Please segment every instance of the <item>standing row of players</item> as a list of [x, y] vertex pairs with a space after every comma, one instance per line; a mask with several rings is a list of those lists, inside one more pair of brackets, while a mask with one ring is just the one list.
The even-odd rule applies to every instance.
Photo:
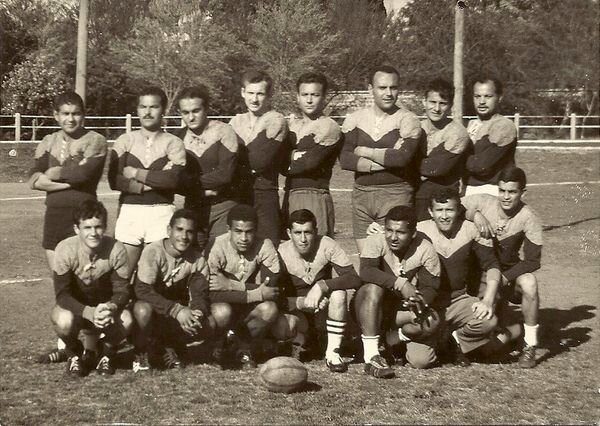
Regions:
[[[270, 109], [271, 80], [265, 73], [251, 72], [243, 76], [241, 92], [249, 112], [235, 116], [229, 125], [208, 119], [209, 94], [203, 87], [185, 89], [177, 103], [186, 126], [177, 137], [161, 131], [166, 98], [160, 90], [151, 88], [139, 94], [138, 110], [142, 129], [121, 136], [115, 143], [110, 158], [109, 183], [121, 193], [115, 237], [124, 244], [128, 265], [137, 265], [144, 245], [164, 240], [166, 227], [174, 212], [173, 200], [175, 191], [185, 194], [185, 207], [195, 212], [197, 225], [206, 232], [211, 242], [224, 233], [233, 234], [226, 218], [233, 207], [242, 202], [254, 206], [257, 216], [255, 227], [259, 238], [279, 243], [281, 228], [277, 180], [280, 171], [287, 176], [282, 215], [305, 208], [316, 216], [315, 232], [333, 237], [334, 216], [329, 187], [333, 164], [339, 155], [342, 168], [356, 171], [353, 193], [353, 227], [362, 262], [368, 228], [373, 222], [387, 226], [385, 219], [395, 206], [417, 207], [417, 219], [427, 219], [431, 195], [441, 189], [458, 189], [463, 177], [468, 195], [477, 192], [497, 192], [501, 172], [514, 171], [515, 125], [496, 112], [503, 88], [497, 80], [483, 79], [474, 84], [474, 99], [478, 117], [466, 129], [447, 118], [453, 94], [452, 87], [440, 79], [430, 83], [424, 102], [427, 117], [421, 124], [412, 112], [396, 105], [400, 79], [395, 69], [383, 66], [376, 69], [370, 79], [374, 105], [349, 115], [340, 130], [334, 121], [322, 115], [328, 81], [320, 74], [304, 74], [298, 81], [298, 103], [304, 115], [287, 126], [284, 116]], [[62, 130], [45, 138], [36, 151], [36, 163], [30, 180], [32, 187], [48, 192], [43, 242], [52, 266], [55, 245], [72, 231], [72, 224], [65, 220], [81, 201], [94, 198], [107, 150], [105, 141], [99, 134], [83, 129], [83, 104], [75, 94], [66, 94], [56, 100], [55, 116]], [[487, 238], [493, 235], [501, 272], [495, 287], [512, 282], [523, 295], [526, 346], [520, 361], [523, 366], [535, 366], [535, 347], [537, 343], [537, 284], [531, 272], [538, 268], [541, 243], [538, 219], [519, 201], [524, 189], [524, 178], [505, 182], [516, 185], [518, 202], [514, 210], [504, 209], [506, 202], [493, 198], [472, 212], [480, 233]], [[373, 324], [360, 320], [362, 309], [358, 309], [367, 369], [374, 375], [387, 375], [390, 369], [383, 358], [375, 354], [381, 328], [380, 303], [372, 301], [383, 297], [361, 286], [356, 298], [360, 306], [375, 306], [364, 311]], [[434, 300], [418, 293], [399, 299], [419, 307]], [[333, 328], [343, 329], [344, 318], [331, 318]], [[507, 200], [515, 197], [515, 188], [500, 191]], [[491, 202], [497, 216], [481, 212]], [[339, 357], [328, 357], [328, 365], [341, 365]], [[526, 248], [524, 261], [517, 257], [521, 245]], [[399, 277], [405, 269], [391, 268], [391, 272]], [[482, 300], [493, 306], [488, 293]], [[450, 256], [447, 247], [437, 252]], [[316, 289], [309, 301], [313, 307]], [[52, 360], [61, 356], [53, 353]]]

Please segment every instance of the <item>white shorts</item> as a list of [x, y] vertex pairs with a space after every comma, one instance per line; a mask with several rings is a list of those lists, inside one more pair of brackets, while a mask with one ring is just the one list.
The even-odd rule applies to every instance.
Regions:
[[149, 205], [123, 204], [120, 209], [115, 228], [115, 238], [123, 243], [136, 246], [153, 242], [167, 237], [167, 227], [172, 216], [176, 209], [174, 205], [170, 204]]
[[489, 194], [494, 196], [498, 196], [498, 186], [490, 184], [483, 184], [485, 185], [475, 186], [467, 185], [466, 188], [465, 196], [473, 195], [478, 194]]

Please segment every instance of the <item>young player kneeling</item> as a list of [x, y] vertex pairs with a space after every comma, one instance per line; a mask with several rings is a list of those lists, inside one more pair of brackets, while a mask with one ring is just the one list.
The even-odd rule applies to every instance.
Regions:
[[135, 342], [135, 359], [133, 365], [134, 373], [149, 370], [148, 351], [151, 334], [159, 340], [159, 344], [163, 349], [163, 363], [165, 368], [184, 368], [179, 355], [184, 352], [188, 344], [211, 337], [219, 339], [228, 327], [232, 312], [227, 305], [215, 303], [210, 306], [208, 296], [208, 269], [207, 264], [200, 251], [193, 246], [198, 226], [195, 212], [181, 208], [172, 215], [167, 230], [167, 238], [152, 243], [144, 248], [139, 262], [135, 285], [137, 300], [134, 306], [134, 314], [138, 327]]
[[[111, 237], [104, 235], [107, 225], [107, 212], [102, 203], [94, 200], [87, 200], [74, 210], [73, 215], [75, 236], [67, 238], [58, 244], [55, 251], [54, 266], [54, 282], [56, 297], [56, 305], [53, 309], [51, 317], [56, 333], [65, 343], [68, 356], [67, 374], [74, 377], [84, 376], [94, 367], [100, 375], [114, 375], [113, 359], [116, 347], [130, 331], [132, 324], [131, 313], [124, 308], [129, 298], [127, 254], [123, 245]], [[102, 354], [98, 360], [94, 351], [85, 350], [77, 335], [83, 329], [98, 334], [104, 334]]]
[[[286, 271], [282, 276], [284, 283], [284, 294], [288, 301], [289, 313], [285, 314], [286, 319], [284, 326], [288, 327], [290, 335], [296, 335], [294, 343], [301, 349], [306, 345], [306, 337], [309, 332], [309, 324], [317, 325], [317, 313], [325, 313], [325, 304], [329, 301], [326, 313], [327, 347], [325, 355], [327, 367], [334, 372], [346, 372], [348, 367], [338, 354], [346, 324], [347, 308], [346, 290], [360, 287], [360, 280], [345, 252], [337, 242], [326, 236], [318, 236], [315, 214], [303, 208], [291, 213], [289, 217], [287, 232], [290, 239], [279, 246], [279, 253]], [[332, 267], [339, 277], [332, 278]], [[321, 319], [325, 320], [325, 315], [320, 315]]]

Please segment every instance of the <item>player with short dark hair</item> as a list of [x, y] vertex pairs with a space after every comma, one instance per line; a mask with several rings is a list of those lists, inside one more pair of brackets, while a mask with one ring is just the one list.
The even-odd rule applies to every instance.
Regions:
[[440, 284], [440, 263], [436, 252], [431, 243], [416, 233], [416, 216], [413, 208], [405, 206], [398, 206], [391, 209], [386, 216], [383, 233], [375, 233], [368, 236], [360, 256], [360, 274], [363, 284], [357, 291], [354, 301], [355, 310], [362, 332], [362, 338], [364, 350], [365, 372], [376, 377], [385, 378], [394, 377], [394, 371], [379, 351], [379, 342], [381, 331], [395, 333], [399, 339], [406, 343], [406, 360], [415, 368], [427, 368], [437, 361], [435, 349], [440, 319], [437, 311], [428, 308], [436, 299]]
[[[525, 345], [518, 364], [523, 368], [531, 368], [536, 366], [536, 349], [538, 342], [538, 326], [539, 306], [538, 281], [533, 273], [540, 268], [542, 245], [542, 223], [538, 216], [522, 199], [526, 189], [526, 174], [521, 168], [509, 167], [498, 174], [498, 195], [495, 197], [488, 194], [479, 194], [465, 197], [462, 202], [466, 209], [466, 217], [474, 222], [484, 237], [491, 237], [500, 263], [502, 278], [500, 293], [502, 301], [498, 315], [500, 321], [504, 326], [508, 322], [506, 302], [520, 303], [524, 321], [524, 337]], [[515, 336], [506, 335], [502, 338], [498, 336], [504, 342]]]
[[342, 127], [345, 139], [340, 156], [340, 162], [343, 169], [355, 171], [355, 182], [352, 194], [353, 214], [353, 232], [360, 253], [366, 236], [366, 229], [374, 220], [382, 225], [389, 210], [396, 205], [413, 206], [414, 189], [418, 179], [418, 167], [415, 162], [420, 143], [421, 129], [417, 116], [402, 106], [396, 106], [399, 90], [400, 78], [398, 72], [393, 67], [383, 66], [375, 68], [369, 83], [369, 90], [374, 100], [373, 106], [364, 108], [347, 116]]
[[182, 119], [186, 126], [175, 134], [183, 140], [186, 150], [186, 165], [181, 177], [179, 190], [185, 197], [185, 207], [197, 211], [200, 221], [200, 228], [208, 234], [209, 239], [214, 240], [217, 236], [227, 232], [227, 214], [236, 203], [235, 199], [236, 195], [232, 185], [237, 163], [238, 147], [237, 137], [231, 126], [220, 121], [207, 119], [210, 103], [210, 93], [204, 85], [184, 88], [177, 102]]
[[[432, 219], [417, 223], [417, 230], [432, 243], [439, 256], [442, 270], [440, 287], [435, 302], [435, 308], [441, 311], [443, 319], [447, 323], [454, 342], [454, 362], [462, 366], [467, 366], [476, 349], [485, 346], [490, 340], [490, 336], [497, 324], [497, 319], [494, 314], [495, 301], [500, 279], [499, 265], [495, 255], [491, 240], [481, 237], [477, 228], [473, 223], [464, 219], [458, 191], [452, 188], [439, 188], [431, 194], [429, 208]], [[481, 300], [477, 297], [467, 294], [471, 265], [475, 260], [486, 274], [486, 291]]]
[[[310, 332], [309, 326], [319, 326], [318, 322], [325, 322], [327, 335], [327, 346], [325, 354], [326, 365], [332, 372], [346, 372], [348, 367], [339, 354], [339, 350], [346, 325], [347, 309], [347, 297], [346, 290], [360, 287], [361, 282], [348, 257], [340, 245], [329, 237], [318, 235], [317, 220], [312, 212], [306, 209], [292, 211], [289, 218], [287, 232], [290, 240], [282, 243], [278, 249], [282, 262], [282, 280], [283, 292], [288, 302], [288, 311], [285, 324], [289, 329], [289, 335], [296, 335], [294, 343], [299, 351], [294, 351], [300, 358], [307, 345], [307, 338]], [[332, 278], [332, 269], [336, 271], [337, 277]], [[317, 317], [319, 311], [325, 314]], [[327, 310], [323, 305], [328, 302]]]
[[302, 114], [302, 118], [291, 120], [287, 141], [290, 149], [290, 164], [286, 172], [285, 194], [283, 204], [284, 217], [293, 211], [303, 208], [310, 210], [316, 216], [317, 224], [316, 228], [320, 235], [334, 236], [335, 218], [333, 201], [329, 189], [329, 184], [336, 159], [342, 146], [342, 136], [338, 124], [330, 118], [323, 115], [323, 109], [326, 103], [327, 87], [327, 78], [321, 73], [304, 73], [297, 79], [297, 101]]
[[[46, 208], [44, 219], [42, 243], [50, 270], [53, 270], [55, 248], [60, 241], [75, 234], [71, 217], [73, 212], [82, 201], [97, 199], [96, 189], [102, 174], [107, 151], [106, 139], [102, 135], [84, 128], [85, 110], [82, 98], [76, 92], [68, 91], [55, 96], [53, 108], [54, 117], [61, 130], [44, 137], [36, 149], [34, 157], [34, 164], [29, 174], [30, 188], [46, 192]], [[67, 357], [64, 351], [64, 343], [59, 341], [58, 349], [42, 355], [39, 361], [44, 363], [66, 361]]]
[[142, 129], [122, 134], [115, 142], [111, 153], [108, 176], [111, 189], [121, 191], [119, 199], [120, 209], [115, 228], [115, 238], [124, 243], [128, 253], [130, 266], [135, 269], [145, 243], [163, 240], [166, 236], [167, 223], [175, 210], [173, 202], [180, 175], [186, 163], [186, 154], [184, 144], [178, 137], [164, 132], [161, 127], [166, 105], [167, 97], [161, 89], [156, 87], [148, 87], [139, 92], [138, 99], [137, 112]]
[[148, 353], [152, 335], [157, 339], [163, 350], [163, 363], [166, 368], [182, 368], [181, 354], [185, 353], [186, 346], [195, 342], [209, 338], [216, 341], [224, 339], [225, 333], [229, 326], [231, 311], [226, 304], [215, 303], [211, 305], [209, 301], [208, 272], [207, 264], [200, 250], [193, 245], [198, 226], [196, 213], [186, 209], [179, 209], [171, 216], [167, 230], [167, 238], [152, 243], [144, 248], [138, 266], [135, 285], [136, 301], [134, 307], [134, 315], [139, 328], [135, 336], [135, 359], [133, 365], [134, 372], [141, 372], [149, 370]]
[[283, 142], [288, 132], [287, 123], [283, 115], [270, 109], [270, 101], [272, 94], [272, 79], [265, 73], [261, 71], [249, 71], [242, 76], [242, 83], [241, 94], [247, 108], [247, 112], [243, 114], [238, 114], [231, 119], [230, 123], [240, 140], [238, 176], [238, 184], [237, 191], [244, 202], [254, 206], [258, 215], [258, 235], [263, 238], [268, 238], [277, 246], [280, 240], [281, 226], [278, 186], [279, 164], [283, 159]]
[[[212, 303], [221, 302], [230, 304], [234, 317], [233, 329], [239, 344], [235, 356], [244, 368], [255, 368], [256, 364], [251, 344], [258, 342], [278, 319], [279, 311], [276, 301], [280, 293], [278, 283], [280, 272], [280, 265], [277, 252], [271, 241], [256, 236], [258, 217], [255, 209], [249, 205], [239, 204], [230, 210], [228, 216], [228, 232], [217, 237], [213, 245], [209, 248], [207, 256], [210, 274], [210, 298]], [[226, 357], [225, 347], [216, 357]]]
[[[105, 234], [107, 225], [107, 213], [102, 203], [95, 200], [85, 200], [73, 212], [73, 225], [76, 235], [68, 238], [59, 243], [56, 248], [54, 262], [54, 283], [56, 298], [56, 304], [52, 310], [51, 319], [57, 334], [66, 344], [65, 351], [68, 355], [67, 374], [74, 377], [84, 376], [94, 367], [100, 375], [114, 375], [114, 359], [117, 345], [129, 334], [133, 321], [131, 314], [125, 307], [129, 297], [127, 254], [122, 243]], [[94, 351], [84, 347], [78, 339], [79, 332], [84, 329], [96, 335], [103, 333], [105, 337], [101, 356], [97, 357]]]
[[465, 128], [457, 121], [452, 120], [447, 116], [451, 111], [454, 93], [454, 87], [447, 81], [439, 78], [430, 81], [425, 92], [423, 102], [426, 118], [421, 121], [421, 126], [424, 132], [423, 155], [420, 166], [421, 182], [415, 196], [418, 221], [430, 219], [428, 210], [430, 196], [437, 188], [453, 188], [458, 190], [464, 167], [465, 152], [469, 145], [469, 137]]
[[473, 100], [477, 118], [469, 122], [467, 130], [473, 143], [472, 150], [467, 159], [466, 164], [467, 177], [466, 182], [466, 196], [481, 193], [485, 193], [496, 196], [499, 175], [504, 169], [515, 166], [515, 154], [517, 143], [517, 131], [513, 122], [505, 117], [499, 114], [498, 109], [502, 99], [503, 89], [502, 83], [497, 79], [485, 76], [477, 79], [473, 85]]

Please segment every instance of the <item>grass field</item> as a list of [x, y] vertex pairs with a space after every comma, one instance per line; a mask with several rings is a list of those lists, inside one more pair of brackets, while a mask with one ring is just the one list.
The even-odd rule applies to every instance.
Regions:
[[[55, 341], [48, 318], [53, 301], [52, 287], [40, 243], [44, 199], [29, 199], [43, 194], [31, 192], [21, 181], [25, 176], [22, 155], [11, 164], [4, 154], [0, 168], [0, 348], [0, 424], [144, 423], [159, 424], [188, 423], [284, 424], [395, 423], [576, 423], [596, 423], [600, 421], [599, 399], [598, 286], [600, 275], [600, 185], [592, 183], [562, 185], [558, 182], [600, 181], [600, 156], [599, 152], [556, 152], [528, 150], [518, 152], [517, 162], [528, 174], [531, 185], [525, 199], [542, 217], [544, 225], [543, 267], [537, 272], [541, 285], [541, 337], [538, 366], [531, 370], [521, 370], [514, 364], [475, 364], [466, 369], [448, 366], [422, 371], [399, 367], [396, 379], [385, 381], [364, 376], [362, 364], [352, 364], [348, 374], [333, 375], [320, 360], [308, 364], [310, 387], [304, 392], [288, 395], [270, 393], [258, 384], [255, 372], [223, 371], [212, 365], [194, 364], [183, 371], [161, 371], [140, 378], [124, 368], [108, 379], [93, 375], [78, 381], [67, 381], [63, 375], [64, 364], [45, 366], [34, 363], [35, 354], [52, 347]], [[350, 192], [334, 192], [336, 212], [336, 237], [350, 254], [357, 253], [351, 237]], [[336, 169], [332, 188], [351, 189], [352, 175]], [[102, 195], [108, 208], [110, 228], [114, 226], [117, 198], [113, 195]], [[110, 193], [104, 180], [99, 193]]]

